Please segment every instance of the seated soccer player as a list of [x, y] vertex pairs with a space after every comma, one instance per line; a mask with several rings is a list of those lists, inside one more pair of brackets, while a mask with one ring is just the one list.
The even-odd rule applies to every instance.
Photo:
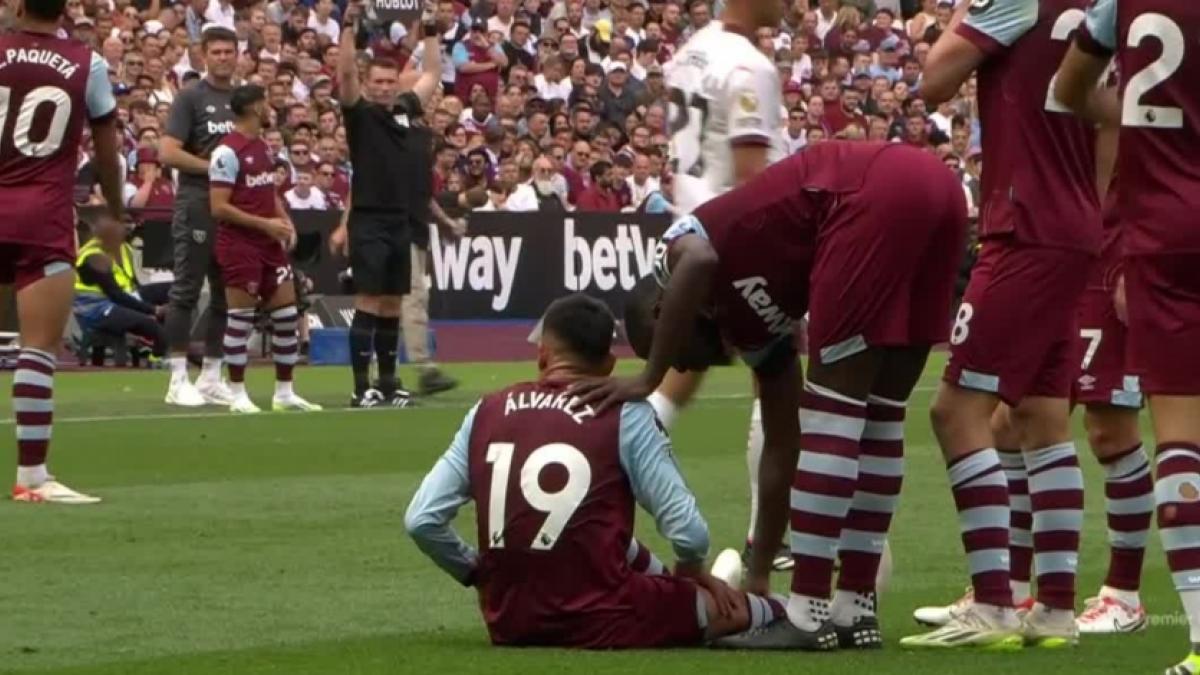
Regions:
[[[771, 649], [877, 648], [883, 645], [872, 596], [903, 474], [903, 424], [907, 400], [922, 371], [931, 346], [948, 336], [956, 268], [965, 248], [966, 205], [958, 179], [931, 154], [900, 144], [829, 141], [783, 160], [740, 187], [699, 207], [667, 230], [655, 264], [656, 278], [642, 283], [627, 306], [625, 327], [637, 352], [648, 360], [638, 377], [583, 382], [573, 390], [602, 411], [615, 402], [640, 399], [655, 390], [668, 368], [699, 370], [727, 359], [725, 345], [732, 343], [755, 372], [760, 394], [765, 440], [755, 541], [780, 541], [790, 509], [793, 574], [786, 618], [767, 629], [723, 641], [723, 646]], [[752, 549], [745, 589], [763, 593], [768, 587], [773, 551]], [[808, 312], [809, 378], [802, 391], [791, 324]], [[835, 559], [841, 559], [836, 591], [831, 597]]]
[[[450, 446], [425, 479], [406, 512], [406, 528], [422, 551], [459, 583], [478, 590], [485, 619], [493, 644], [615, 649], [683, 646], [765, 625], [783, 613], [780, 601], [735, 591], [703, 570], [709, 542], [708, 528], [673, 459], [670, 442], [657, 423], [652, 407], [642, 401], [598, 411], [567, 394], [567, 388], [582, 378], [609, 375], [615, 362], [611, 347], [615, 321], [605, 304], [580, 293], [555, 300], [544, 315], [538, 350], [538, 378], [485, 396], [470, 410]], [[635, 502], [652, 514], [661, 534], [671, 542], [678, 561], [672, 576], [633, 538]], [[478, 551], [464, 542], [449, 525], [460, 507], [472, 499], [477, 505]]]
[[288, 251], [296, 246], [296, 231], [276, 192], [273, 154], [261, 136], [270, 119], [263, 87], [247, 85], [234, 89], [229, 106], [236, 117], [234, 131], [226, 135], [212, 153], [210, 162], [211, 210], [218, 229], [214, 252], [223, 276], [228, 310], [224, 344], [225, 360], [234, 397], [229, 409], [236, 413], [256, 413], [260, 411], [249, 397], [244, 384], [248, 341], [260, 308], [271, 319], [271, 349], [275, 365], [276, 385], [272, 405], [274, 410], [314, 411], [322, 408], [301, 398], [293, 389], [293, 371], [298, 355], [296, 294]]

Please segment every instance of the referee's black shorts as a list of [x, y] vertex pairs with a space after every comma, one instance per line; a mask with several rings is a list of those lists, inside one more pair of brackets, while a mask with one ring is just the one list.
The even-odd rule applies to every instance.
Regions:
[[352, 210], [348, 225], [351, 270], [356, 294], [371, 296], [402, 296], [410, 293], [411, 279], [411, 234], [407, 216], [403, 213], [391, 214], [367, 212], [357, 212]]

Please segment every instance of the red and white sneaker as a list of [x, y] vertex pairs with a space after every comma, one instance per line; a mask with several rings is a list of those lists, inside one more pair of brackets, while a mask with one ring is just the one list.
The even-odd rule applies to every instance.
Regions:
[[1109, 634], [1132, 633], [1144, 630], [1147, 625], [1147, 617], [1144, 607], [1140, 604], [1133, 606], [1117, 598], [1103, 595], [1086, 599], [1084, 612], [1075, 620], [1081, 634]]
[[70, 505], [87, 505], [101, 502], [100, 498], [75, 491], [51, 478], [34, 489], [18, 485], [13, 487], [12, 496], [13, 501], [29, 503], [52, 503]]

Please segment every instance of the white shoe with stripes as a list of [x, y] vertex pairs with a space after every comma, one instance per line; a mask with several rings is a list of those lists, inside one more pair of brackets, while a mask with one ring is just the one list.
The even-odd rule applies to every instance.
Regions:
[[975, 603], [973, 599], [969, 604], [951, 611], [950, 619], [945, 625], [931, 632], [902, 638], [900, 642], [901, 647], [911, 649], [956, 649], [969, 648], [993, 651], [1014, 651], [1022, 649], [1024, 642], [1021, 632], [1021, 624], [1012, 608], [997, 607]]

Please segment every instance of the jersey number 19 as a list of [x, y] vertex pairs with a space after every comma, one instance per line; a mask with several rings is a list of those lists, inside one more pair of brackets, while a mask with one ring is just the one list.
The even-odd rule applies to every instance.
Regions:
[[[519, 485], [523, 498], [533, 508], [548, 515], [529, 546], [535, 550], [551, 550], [573, 515], [585, 498], [591, 486], [591, 466], [583, 453], [573, 446], [562, 443], [552, 443], [540, 447], [530, 453], [520, 470]], [[486, 461], [492, 466], [492, 473], [487, 517], [490, 549], [498, 549], [506, 547], [505, 532], [508, 488], [515, 445], [511, 443], [493, 443], [488, 446]], [[561, 465], [567, 472], [566, 484], [556, 492], [547, 492], [540, 486], [540, 477], [543, 470], [551, 464]]]

